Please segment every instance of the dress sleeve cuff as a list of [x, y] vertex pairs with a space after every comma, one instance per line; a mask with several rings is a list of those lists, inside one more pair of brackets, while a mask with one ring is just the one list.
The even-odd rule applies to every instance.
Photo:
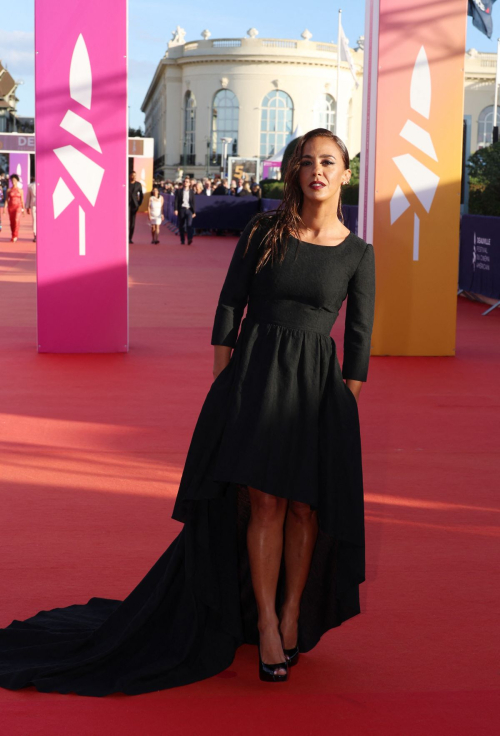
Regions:
[[234, 348], [237, 340], [239, 328], [244, 310], [234, 308], [224, 305], [219, 304], [216, 310], [211, 341], [211, 345], [220, 345]]

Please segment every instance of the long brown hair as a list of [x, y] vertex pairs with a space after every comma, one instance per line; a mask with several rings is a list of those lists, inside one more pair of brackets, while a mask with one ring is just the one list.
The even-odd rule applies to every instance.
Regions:
[[[260, 246], [261, 252], [256, 269], [257, 273], [268, 261], [282, 263], [286, 253], [288, 236], [299, 238], [299, 229], [302, 224], [301, 213], [304, 196], [299, 181], [300, 166], [304, 147], [309, 140], [318, 137], [324, 137], [333, 140], [340, 149], [345, 170], [349, 168], [350, 161], [347, 149], [343, 141], [329, 130], [322, 128], [317, 128], [308, 132], [300, 138], [290, 159], [284, 178], [284, 194], [283, 199], [275, 212], [258, 215], [249, 236], [245, 250], [244, 255], [247, 253], [251, 240], [258, 228], [265, 224], [270, 226], [265, 235]], [[340, 189], [337, 212], [340, 222], [344, 223], [341, 202], [341, 191]]]

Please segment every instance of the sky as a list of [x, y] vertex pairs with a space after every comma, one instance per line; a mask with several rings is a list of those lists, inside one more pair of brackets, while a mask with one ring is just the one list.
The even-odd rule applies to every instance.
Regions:
[[[313, 41], [337, 42], [338, 10], [342, 8], [342, 24], [351, 47], [355, 47], [357, 38], [364, 34], [364, 18], [365, 0], [347, 0], [334, 4], [325, 0], [317, 0], [312, 6], [302, 0], [254, 0], [222, 6], [218, 3], [205, 0], [185, 0], [181, 4], [160, 0], [129, 0], [129, 89], [130, 125], [135, 128], [143, 126], [144, 116], [140, 108], [158, 63], [164, 54], [175, 27], [179, 25], [186, 30], [186, 41], [200, 39], [202, 30], [208, 29], [214, 38], [243, 38], [249, 28], [256, 27], [260, 37], [297, 39], [306, 28], [312, 33]], [[19, 104], [18, 114], [30, 117], [34, 115], [34, 2], [10, 2], [8, 13], [3, 12], [0, 33], [0, 59], [15, 79], [25, 82], [18, 89]], [[500, 34], [500, 7], [493, 6], [494, 31], [491, 40], [473, 27], [471, 18], [467, 18], [467, 49], [474, 47], [479, 51], [496, 52], [497, 39]]]

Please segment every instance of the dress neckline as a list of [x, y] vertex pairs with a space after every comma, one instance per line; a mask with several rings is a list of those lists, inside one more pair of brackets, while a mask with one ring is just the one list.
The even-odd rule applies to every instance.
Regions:
[[294, 240], [295, 240], [299, 243], [313, 246], [323, 248], [337, 248], [343, 245], [351, 236], [353, 234], [352, 231], [349, 231], [348, 235], [338, 244], [334, 246], [322, 245], [323, 244], [309, 243], [311, 242], [301, 240], [293, 236], [292, 236]]

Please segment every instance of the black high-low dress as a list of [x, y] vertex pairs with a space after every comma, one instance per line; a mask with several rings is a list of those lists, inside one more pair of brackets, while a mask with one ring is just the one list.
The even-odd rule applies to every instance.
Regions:
[[[361, 452], [357, 402], [342, 378], [367, 380], [375, 291], [373, 247], [351, 232], [338, 246], [321, 246], [290, 238], [284, 262], [255, 270], [265, 225], [261, 225], [243, 258], [250, 225], [239, 240], [222, 291], [216, 313], [212, 344], [235, 347], [230, 362], [213, 383], [197, 420], [172, 517], [184, 523], [183, 530], [125, 601], [91, 598], [87, 604], [41, 612], [26, 621], [15, 621], [0, 633], [0, 686], [16, 689], [33, 684], [38, 690], [99, 696], [114, 692], [135, 694], [192, 683], [228, 668], [240, 643], [257, 643], [257, 619], [246, 548], [246, 529], [249, 516], [248, 487], [309, 504], [318, 511], [319, 533], [301, 605], [298, 643], [303, 653], [316, 645], [323, 633], [359, 613], [359, 585], [364, 579], [364, 526]], [[341, 370], [330, 331], [347, 295], [343, 366]], [[283, 595], [283, 575], [278, 584], [277, 605]], [[239, 327], [248, 301], [247, 315]]]

